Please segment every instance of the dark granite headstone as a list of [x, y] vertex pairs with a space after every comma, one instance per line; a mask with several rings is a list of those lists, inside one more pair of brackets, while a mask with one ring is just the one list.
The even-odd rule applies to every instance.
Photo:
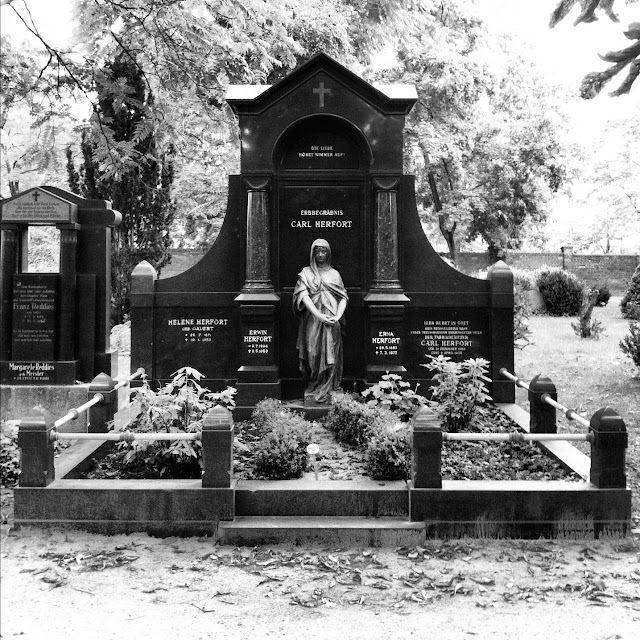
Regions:
[[55, 357], [56, 290], [57, 275], [45, 273], [27, 273], [15, 275], [13, 279], [13, 313], [12, 356], [14, 360], [52, 361]]
[[[111, 372], [111, 355], [109, 347], [109, 324], [111, 227], [120, 223], [120, 214], [111, 210], [107, 201], [88, 200], [55, 187], [35, 187], [3, 201], [0, 207], [1, 256], [0, 269], [0, 382], [4, 385], [73, 385], [79, 380], [88, 382], [100, 372]], [[31, 273], [27, 272], [29, 227], [54, 225], [60, 232], [59, 273]]]
[[[345, 317], [343, 386], [348, 389], [374, 383], [389, 370], [416, 384], [430, 385], [429, 355], [444, 355], [456, 360], [482, 356], [490, 361], [490, 388], [496, 401], [511, 402], [514, 386], [497, 374], [501, 366], [513, 371], [513, 279], [506, 265], [498, 265], [486, 280], [473, 279], [448, 266], [434, 251], [424, 234], [417, 214], [413, 176], [403, 175], [403, 130], [405, 118], [418, 96], [412, 86], [371, 86], [324, 54], [318, 54], [274, 86], [230, 86], [227, 100], [237, 115], [242, 133], [241, 176], [230, 176], [227, 214], [217, 240], [200, 262], [175, 277], [159, 280], [150, 264], [141, 264], [134, 271], [132, 290], [132, 365], [145, 367], [153, 381], [164, 381], [181, 366], [193, 366], [205, 374], [205, 384], [215, 389], [229, 383], [238, 387], [237, 403], [246, 410], [264, 397], [301, 398], [304, 387], [296, 346], [298, 321], [292, 310], [292, 293], [300, 271], [309, 264], [311, 243], [321, 237], [331, 244], [332, 266], [340, 272], [350, 298]], [[202, 331], [202, 321], [223, 323]]]

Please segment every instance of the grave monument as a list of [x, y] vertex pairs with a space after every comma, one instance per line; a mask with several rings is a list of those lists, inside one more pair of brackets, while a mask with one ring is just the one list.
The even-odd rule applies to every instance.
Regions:
[[495, 264], [486, 280], [471, 278], [451, 267], [437, 255], [424, 234], [417, 213], [413, 176], [403, 174], [403, 125], [417, 97], [414, 86], [372, 86], [323, 53], [318, 54], [273, 86], [229, 86], [227, 101], [237, 115], [241, 138], [241, 175], [230, 176], [227, 213], [217, 241], [197, 264], [177, 276], [159, 280], [149, 263], [142, 263], [134, 270], [132, 286], [132, 368], [144, 367], [154, 383], [166, 382], [181, 365], [193, 366], [205, 375], [204, 384], [214, 389], [230, 385], [237, 387], [238, 415], [244, 415], [262, 398], [303, 399], [306, 383], [299, 366], [298, 333], [299, 321], [292, 307], [299, 272], [309, 261], [309, 249], [314, 240], [324, 238], [331, 247], [332, 267], [341, 274], [348, 300], [344, 318], [342, 386], [350, 391], [377, 382], [386, 371], [397, 373], [425, 391], [431, 382], [427, 356], [442, 354], [457, 360], [480, 356], [490, 361], [490, 390], [496, 402], [513, 402], [514, 386], [499, 376], [501, 366], [513, 371], [513, 276], [504, 263]]
[[[121, 217], [107, 201], [86, 199], [59, 188], [44, 186], [30, 189], [2, 202], [0, 209], [0, 382], [2, 386], [2, 418], [20, 418], [36, 404], [40, 403], [52, 410], [65, 412], [75, 403], [86, 401], [87, 389], [74, 393], [77, 381], [88, 382], [101, 372], [111, 373], [111, 356], [109, 342], [111, 228], [119, 224]], [[29, 229], [35, 226], [55, 227], [59, 233], [59, 271], [55, 273], [29, 273]]]

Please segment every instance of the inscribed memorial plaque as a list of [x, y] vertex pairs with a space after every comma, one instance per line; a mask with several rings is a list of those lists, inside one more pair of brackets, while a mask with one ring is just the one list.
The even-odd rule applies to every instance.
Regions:
[[55, 359], [56, 286], [58, 276], [54, 274], [15, 274], [13, 279], [12, 332], [12, 361], [49, 361]]
[[283, 287], [295, 285], [301, 266], [309, 263], [309, 247], [316, 238], [325, 238], [332, 247], [332, 265], [342, 273], [345, 286], [362, 286], [363, 242], [362, 216], [363, 208], [363, 188], [359, 185], [347, 185], [338, 186], [320, 185], [287, 185], [280, 190], [280, 283]]
[[58, 222], [72, 222], [75, 206], [45, 191], [38, 188], [27, 192], [3, 205], [2, 210], [2, 222], [40, 223], [52, 224]]
[[487, 309], [416, 309], [407, 309], [407, 341], [406, 346], [407, 368], [414, 376], [425, 376], [425, 369], [419, 364], [428, 364], [428, 355], [436, 357], [440, 355], [447, 356], [452, 360], [458, 362], [471, 358], [481, 358], [490, 359], [491, 336], [490, 331], [490, 317]]
[[157, 377], [164, 379], [171, 378], [173, 373], [182, 366], [194, 367], [208, 378], [216, 377], [214, 371], [235, 371], [239, 357], [238, 345], [240, 341], [239, 331], [240, 321], [236, 309], [216, 308], [203, 309], [194, 308], [176, 309], [165, 309], [159, 312], [156, 321], [158, 346], [157, 351]]

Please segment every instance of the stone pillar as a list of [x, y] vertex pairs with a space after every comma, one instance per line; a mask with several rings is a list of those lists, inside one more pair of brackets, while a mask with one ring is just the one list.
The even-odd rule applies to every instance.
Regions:
[[227, 488], [231, 487], [233, 478], [233, 450], [234, 428], [232, 414], [228, 409], [217, 405], [204, 417], [202, 432], [202, 448], [203, 464], [202, 487]]
[[489, 376], [492, 381], [489, 387], [490, 394], [496, 403], [515, 403], [515, 388], [512, 382], [502, 378], [499, 371], [503, 367], [509, 371], [514, 371], [514, 297], [513, 274], [507, 265], [502, 261], [498, 261], [489, 270], [487, 278], [490, 284], [491, 334], [491, 347]]
[[270, 225], [268, 199], [268, 191], [270, 184], [270, 178], [259, 177], [254, 179], [250, 178], [245, 179], [247, 190], [247, 234], [246, 257], [246, 280], [242, 291], [273, 291], [273, 286], [271, 278], [271, 262]]
[[76, 325], [76, 263], [78, 224], [69, 224], [67, 225], [58, 225], [60, 232], [60, 265], [58, 285], [57, 351], [56, 359], [60, 361], [70, 361], [75, 360], [75, 342], [74, 338]]
[[280, 299], [273, 289], [271, 270], [270, 216], [268, 192], [270, 185], [270, 177], [259, 176], [245, 178], [245, 187], [247, 191], [247, 233], [246, 256], [246, 279], [241, 294], [234, 299], [239, 303], [242, 327], [241, 364], [238, 370], [237, 392], [236, 401], [240, 410], [238, 415], [244, 415], [250, 407], [265, 397], [281, 398], [281, 388], [276, 356], [276, 308]]
[[[132, 272], [131, 289], [131, 321], [132, 335], [136, 336], [131, 345], [131, 367], [133, 371], [143, 367], [150, 380], [155, 379], [155, 372], [153, 368], [154, 359], [153, 355], [154, 343], [154, 314], [155, 282], [157, 278], [157, 272], [149, 262], [143, 261], [136, 266]], [[140, 386], [140, 381], [132, 382], [132, 386]]]
[[398, 271], [397, 205], [397, 190], [401, 177], [391, 177], [389, 178], [374, 178], [373, 183], [375, 194], [374, 265], [372, 290], [401, 290]]
[[434, 411], [427, 407], [423, 407], [417, 411], [412, 420], [412, 480], [413, 488], [442, 488], [441, 463], [441, 458], [443, 437], [440, 423]]
[[18, 436], [18, 445], [21, 451], [21, 457], [19, 483], [19, 487], [46, 487], [55, 480], [54, 454], [54, 444], [50, 437], [53, 427], [53, 420], [48, 412], [38, 406], [32, 414], [20, 422]]
[[11, 361], [13, 278], [18, 269], [18, 261], [20, 242], [20, 230], [18, 225], [3, 224], [1, 231], [0, 262], [0, 361]]
[[530, 433], [557, 433], [556, 414], [556, 409], [550, 405], [543, 401], [543, 395], [549, 396], [552, 400], [557, 401], [557, 391], [555, 385], [548, 377], [538, 374], [530, 381], [529, 386], [528, 397], [530, 405]]
[[364, 301], [368, 308], [369, 328], [369, 337], [367, 347], [366, 383], [374, 384], [388, 371], [401, 375], [407, 372], [402, 363], [404, 335], [404, 310], [409, 298], [403, 293], [399, 279], [397, 224], [397, 192], [400, 176], [373, 178], [375, 200], [374, 236], [372, 286]]
[[89, 387], [89, 399], [92, 400], [95, 394], [102, 394], [103, 400], [89, 409], [88, 428], [88, 433], [106, 433], [108, 430], [108, 424], [114, 420], [114, 416], [118, 409], [118, 403], [117, 390], [113, 390], [116, 385], [112, 377], [105, 373], [101, 373], [93, 379]]
[[561, 247], [562, 257], [562, 266], [563, 270], [572, 271], [573, 253], [573, 247], [570, 245]]
[[625, 457], [625, 452], [628, 445], [628, 434], [624, 421], [612, 408], [602, 408], [595, 412], [590, 421], [589, 431], [594, 437], [591, 447], [591, 459], [590, 482], [598, 488], [626, 488]]

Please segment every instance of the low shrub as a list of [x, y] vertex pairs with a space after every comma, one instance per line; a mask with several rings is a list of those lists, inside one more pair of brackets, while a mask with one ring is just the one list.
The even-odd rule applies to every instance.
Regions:
[[362, 395], [368, 406], [379, 406], [387, 408], [396, 413], [402, 422], [408, 422], [418, 409], [426, 404], [426, 398], [420, 395], [415, 391], [410, 388], [410, 384], [402, 380], [401, 376], [387, 372], [382, 378], [381, 381], [364, 390]]
[[582, 304], [585, 285], [573, 274], [560, 268], [543, 266], [536, 271], [536, 284], [543, 298], [548, 313], [553, 316], [574, 316], [579, 314]]
[[603, 307], [607, 305], [611, 297], [611, 292], [607, 283], [599, 285], [596, 286], [598, 293], [596, 302], [596, 306]]
[[302, 415], [284, 407], [280, 401], [271, 399], [266, 399], [257, 404], [252, 415], [255, 425], [263, 434], [257, 445], [251, 463], [255, 476], [271, 480], [299, 478], [307, 465], [307, 455], [306, 448], [310, 441], [311, 426]]
[[339, 442], [358, 448], [365, 448], [373, 437], [379, 433], [395, 425], [396, 417], [388, 408], [382, 406], [363, 404], [346, 392], [343, 397], [335, 401], [324, 420], [325, 427], [331, 431]]
[[621, 300], [620, 305], [623, 317], [632, 320], [640, 320], [640, 263], [636, 268], [632, 276], [630, 283]]
[[449, 357], [441, 355], [437, 357], [430, 356], [431, 363], [420, 365], [431, 369], [435, 374], [432, 379], [437, 383], [432, 389], [432, 397], [429, 404], [440, 417], [444, 431], [455, 432], [467, 428], [478, 408], [491, 398], [484, 383], [491, 381], [487, 376], [489, 362], [481, 358], [469, 359], [462, 362], [453, 362]]
[[600, 296], [600, 290], [597, 288], [591, 288], [585, 294], [584, 300], [579, 315], [578, 322], [571, 323], [571, 327], [578, 336], [582, 338], [586, 338], [599, 339], [600, 334], [604, 333], [604, 325], [598, 320], [592, 318], [592, 313]]
[[620, 348], [625, 355], [629, 356], [637, 367], [640, 368], [640, 322], [629, 322], [629, 329], [630, 333], [623, 338], [619, 343]]
[[404, 427], [397, 430], [380, 433], [372, 438], [367, 448], [366, 457], [366, 466], [367, 474], [372, 478], [378, 480], [405, 480], [410, 477], [411, 463], [411, 436], [408, 428]]
[[0, 486], [5, 487], [14, 486], [17, 482], [20, 470], [20, 453], [18, 445], [18, 423], [15, 421], [3, 421], [0, 425]]

